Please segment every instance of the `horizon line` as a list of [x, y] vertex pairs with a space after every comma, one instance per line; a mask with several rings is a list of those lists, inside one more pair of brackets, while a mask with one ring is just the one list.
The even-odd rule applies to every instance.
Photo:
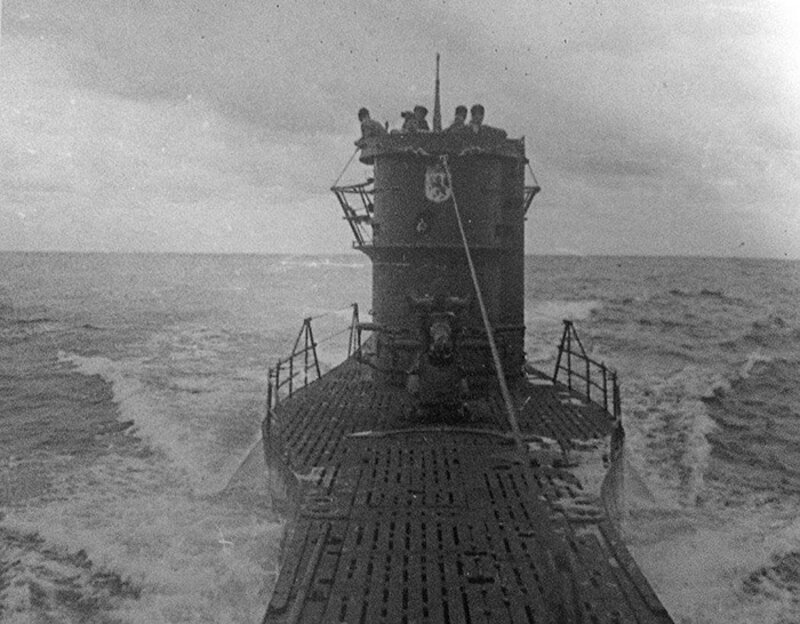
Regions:
[[[368, 258], [362, 256], [352, 251], [344, 251], [328, 253], [318, 252], [265, 252], [243, 251], [165, 251], [143, 250], [116, 251], [104, 250], [88, 250], [31, 249], [27, 250], [0, 250], [0, 254], [77, 255], [128, 255], [171, 256], [253, 256], [276, 257], [340, 257], [344, 256], [363, 257], [366, 265], [370, 262]], [[524, 257], [598, 258], [663, 258], [753, 260], [800, 261], [800, 256], [757, 256], [692, 254], [646, 253], [621, 253], [617, 254], [603, 253], [536, 252], [524, 253]]]

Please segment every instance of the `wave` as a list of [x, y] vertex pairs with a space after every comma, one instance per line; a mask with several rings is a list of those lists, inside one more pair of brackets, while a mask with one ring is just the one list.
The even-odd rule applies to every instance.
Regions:
[[36, 616], [46, 612], [48, 620], [74, 624], [92, 621], [161, 624], [178, 621], [251, 622], [261, 616], [276, 577], [282, 524], [246, 506], [199, 496], [176, 483], [172, 472], [153, 458], [111, 456], [64, 476], [67, 492], [37, 504], [9, 511], [0, 530], [2, 560], [17, 563], [0, 567], [0, 605], [19, 607], [26, 621], [39, 621]]
[[61, 328], [60, 324], [57, 320], [46, 317], [22, 318], [4, 318], [0, 317], [0, 330], [9, 335], [17, 334], [21, 336], [27, 336], [46, 332]]
[[206, 351], [192, 350], [192, 354], [184, 358], [172, 351], [168, 363], [147, 359], [114, 360], [103, 356], [87, 356], [59, 351], [59, 361], [71, 364], [81, 374], [99, 377], [110, 386], [111, 400], [117, 405], [119, 423], [134, 423], [128, 434], [137, 436], [149, 449], [166, 457], [173, 465], [179, 475], [199, 494], [212, 494], [221, 490], [240, 463], [242, 454], [259, 428], [252, 415], [259, 410], [253, 402], [251, 379], [247, 378], [244, 384], [233, 379], [212, 374], [196, 364], [207, 359]]
[[788, 326], [787, 322], [778, 314], [769, 314], [766, 319], [753, 321], [752, 325], [753, 329], [759, 330], [764, 329], [768, 330], [777, 329], [782, 329]]
[[702, 288], [696, 291], [690, 291], [674, 288], [667, 291], [667, 292], [674, 297], [683, 298], [696, 298], [716, 300], [723, 302], [742, 302], [740, 298], [727, 295], [722, 290], [714, 289]]
[[15, 310], [13, 303], [13, 299], [8, 288], [6, 286], [0, 285], [0, 316], [12, 315]]
[[22, 318], [4, 318], [0, 315], [0, 340], [11, 344], [31, 339], [41, 335], [62, 331], [65, 327], [60, 321], [46, 317]]
[[760, 348], [779, 353], [797, 352], [800, 348], [800, 328], [793, 323], [786, 320], [783, 316], [776, 314], [770, 314], [765, 317], [751, 321], [745, 328], [743, 333], [737, 337], [720, 343], [721, 347], [731, 351], [756, 348]]
[[800, 527], [792, 503], [785, 505], [752, 501], [753, 507], [710, 514], [700, 510], [685, 510], [681, 515], [657, 513], [635, 515], [627, 520], [625, 528], [632, 552], [675, 622], [727, 622], [731, 624], [749, 624], [753, 622], [787, 623], [800, 621], [800, 564], [796, 545]]
[[776, 354], [768, 354], [760, 349], [756, 349], [745, 356], [742, 362], [732, 370], [728, 378], [709, 387], [701, 396], [705, 399], [716, 400], [735, 394], [745, 395], [751, 400], [773, 398], [777, 396], [786, 396], [797, 393], [800, 400], [800, 391], [796, 387], [797, 376], [800, 375], [800, 360], [796, 357], [786, 357]]
[[593, 312], [603, 307], [603, 301], [596, 299], [589, 300], [553, 300], [530, 302], [526, 307], [526, 317], [532, 317], [538, 319], [560, 323], [564, 320], [584, 320], [590, 317]]
[[782, 554], [775, 553], [771, 557], [769, 563], [760, 567], [748, 575], [742, 584], [745, 592], [752, 594], [775, 595], [785, 595], [793, 600], [796, 596], [800, 596], [800, 551], [790, 551]]
[[58, 321], [47, 317], [35, 317], [33, 318], [19, 318], [13, 319], [13, 323], [20, 325], [34, 325], [46, 323], [54, 323]]
[[731, 377], [727, 385], [718, 387], [703, 399], [718, 428], [711, 437], [715, 461], [713, 469], [714, 479], [728, 494], [729, 499], [739, 498], [746, 491], [771, 492], [781, 495], [794, 493], [800, 485], [800, 433], [796, 425], [800, 416], [800, 388], [796, 385], [800, 374], [800, 360], [765, 355], [757, 351], [750, 354]]
[[707, 476], [712, 460], [713, 449], [709, 437], [718, 429], [715, 421], [709, 416], [707, 407], [701, 396], [712, 395], [728, 383], [724, 377], [704, 370], [696, 365], [688, 365], [675, 372], [636, 378], [626, 381], [623, 377], [623, 418], [631, 447], [638, 463], [637, 468], [663, 498], [675, 501], [675, 504], [693, 506], [707, 496]]
[[29, 612], [34, 609], [43, 611], [62, 622], [79, 622], [100, 620], [104, 614], [121, 606], [125, 601], [139, 599], [141, 588], [113, 572], [104, 570], [93, 564], [83, 549], [72, 551], [48, 543], [36, 533], [26, 533], [0, 527], [3, 560], [11, 563], [0, 568], [0, 613], [4, 610], [12, 612]]
[[356, 261], [358, 260], [349, 261], [341, 259], [333, 260], [329, 258], [310, 257], [306, 258], [288, 258], [280, 260], [279, 265], [283, 267], [295, 267], [316, 269], [323, 268], [342, 268], [363, 269], [369, 267], [369, 263], [365, 261]]
[[637, 324], [643, 327], [652, 327], [666, 330], [683, 329], [692, 327], [692, 324], [689, 319], [668, 319], [662, 318], [642, 317], [637, 320]]
[[80, 325], [80, 329], [83, 329], [91, 331], [105, 331], [108, 329], [105, 327], [94, 325], [90, 323], [85, 323]]
[[775, 357], [771, 356], [765, 355], [759, 351], [755, 351], [747, 356], [747, 359], [740, 369], [738, 374], [740, 379], [745, 379], [749, 378], [752, 371], [758, 366], [771, 363], [775, 361]]
[[141, 438], [151, 447], [163, 451], [189, 474], [194, 475], [201, 473], [204, 464], [198, 449], [194, 448], [191, 442], [191, 429], [168, 418], [163, 408], [148, 391], [147, 387], [137, 375], [139, 371], [136, 362], [126, 363], [115, 361], [103, 356], [86, 356], [59, 351], [58, 356], [59, 361], [71, 363], [82, 374], [89, 376], [98, 376], [111, 385], [112, 401], [117, 404], [119, 411], [118, 420], [123, 423], [133, 421], [134, 427], [130, 432]]

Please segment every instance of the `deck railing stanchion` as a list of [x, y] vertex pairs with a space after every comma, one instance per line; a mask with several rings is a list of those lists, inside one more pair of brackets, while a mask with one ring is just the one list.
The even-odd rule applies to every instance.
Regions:
[[586, 386], [586, 395], [587, 401], [591, 401], [591, 379], [590, 360], [587, 358], [585, 361], [585, 369], [586, 375], [585, 373], [586, 380], [585, 378]]
[[276, 407], [280, 400], [280, 395], [279, 393], [281, 384], [280, 383], [280, 379], [281, 363], [280, 361], [276, 364], [275, 373], [275, 394], [274, 399]]
[[322, 376], [319, 364], [318, 356], [316, 348], [317, 344], [314, 340], [313, 332], [311, 326], [309, 318], [308, 329], [308, 334], [312, 351], [314, 364], [315, 368], [316, 368], [317, 378], [319, 378]]
[[271, 367], [268, 372], [268, 379], [267, 402], [267, 408], [268, 412], [272, 407], [273, 403], [273, 370]]
[[288, 396], [291, 397], [293, 393], [294, 371], [294, 359], [291, 357], [288, 363], [289, 365], [289, 370], [288, 385], [289, 389], [288, 392]]
[[309, 354], [309, 341], [310, 319], [305, 319], [304, 322], [304, 347], [303, 351], [304, 359], [304, 365], [303, 367], [304, 375], [303, 379], [304, 387], [308, 384]]
[[[352, 304], [353, 310], [348, 345], [348, 351], [347, 355], [349, 359], [355, 352], [357, 347], [356, 342], [356, 335], [358, 331], [359, 319], [359, 311], [357, 302]], [[358, 345], [360, 348], [360, 339]]]
[[273, 395], [272, 378], [272, 368], [268, 372], [268, 388], [266, 412], [264, 422], [264, 427], [262, 434], [266, 440], [270, 440], [271, 430], [271, 419]]
[[572, 390], [572, 365], [571, 361], [572, 351], [572, 340], [571, 323], [567, 320], [567, 351], [566, 349], [567, 357], [567, 375], [568, 383], [567, 385], [569, 390]]
[[564, 320], [565, 329], [562, 333], [562, 336], [559, 344], [557, 358], [553, 378], [554, 384], [557, 380], [559, 371], [561, 367], [561, 362], [562, 356], [564, 352], [565, 344], [567, 336], [568, 326], [569, 321]]

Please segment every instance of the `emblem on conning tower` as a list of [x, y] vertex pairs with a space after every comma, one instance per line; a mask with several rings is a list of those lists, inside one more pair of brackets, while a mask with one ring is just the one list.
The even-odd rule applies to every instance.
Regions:
[[443, 164], [437, 163], [437, 164], [428, 166], [426, 170], [425, 179], [425, 194], [427, 199], [435, 203], [441, 203], [449, 199], [452, 195], [452, 190], [447, 170]]

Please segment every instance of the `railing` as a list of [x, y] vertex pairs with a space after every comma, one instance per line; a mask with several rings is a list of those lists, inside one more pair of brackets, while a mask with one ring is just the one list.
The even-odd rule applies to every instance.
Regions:
[[335, 186], [331, 188], [338, 200], [347, 221], [355, 237], [354, 246], [359, 247], [371, 245], [373, 236], [372, 227], [372, 215], [375, 207], [371, 197], [374, 196], [373, 179], [368, 179], [366, 182], [347, 186]]
[[577, 389], [578, 384], [584, 388], [587, 401], [592, 401], [592, 388], [602, 393], [602, 404], [606, 412], [611, 414], [618, 419], [621, 413], [619, 385], [616, 372], [608, 367], [602, 362], [591, 359], [587, 354], [579, 338], [572, 322], [564, 319], [564, 329], [560, 343], [553, 378], [553, 383], [557, 383], [560, 371], [566, 372], [566, 385], [570, 390]]
[[[311, 323], [312, 317], [303, 320], [303, 324], [294, 344], [292, 351], [288, 356], [278, 359], [273, 367], [269, 368], [268, 375], [269, 380], [268, 389], [268, 407], [272, 407], [278, 403], [281, 390], [286, 387], [288, 396], [293, 395], [296, 378], [302, 375], [303, 388], [308, 384], [308, 370], [315, 370], [318, 379], [321, 375], [316, 348], [317, 344], [314, 340]], [[298, 367], [294, 364], [301, 356], [303, 359], [302, 366]], [[303, 347], [299, 348], [302, 341]]]
[[[359, 329], [359, 318], [358, 305], [354, 303], [350, 326], [319, 341], [315, 341], [311, 323], [314, 317], [305, 318], [289, 355], [278, 359], [273, 366], [268, 369], [268, 380], [266, 410], [266, 416], [263, 422], [263, 435], [269, 437], [275, 407], [283, 400], [290, 397], [297, 391], [322, 376], [317, 351], [318, 345], [344, 332], [349, 331], [347, 358], [353, 356], [361, 347], [361, 333]], [[309, 373], [317, 375], [309, 380]]]
[[353, 310], [350, 327], [349, 328], [349, 335], [347, 357], [349, 358], [360, 354], [362, 349], [362, 325], [359, 320], [359, 311], [358, 304], [354, 303], [352, 306]]
[[537, 184], [532, 186], [524, 186], [524, 199], [523, 208], [524, 206], [523, 214], [526, 214], [535, 196], [541, 191], [541, 187]]

